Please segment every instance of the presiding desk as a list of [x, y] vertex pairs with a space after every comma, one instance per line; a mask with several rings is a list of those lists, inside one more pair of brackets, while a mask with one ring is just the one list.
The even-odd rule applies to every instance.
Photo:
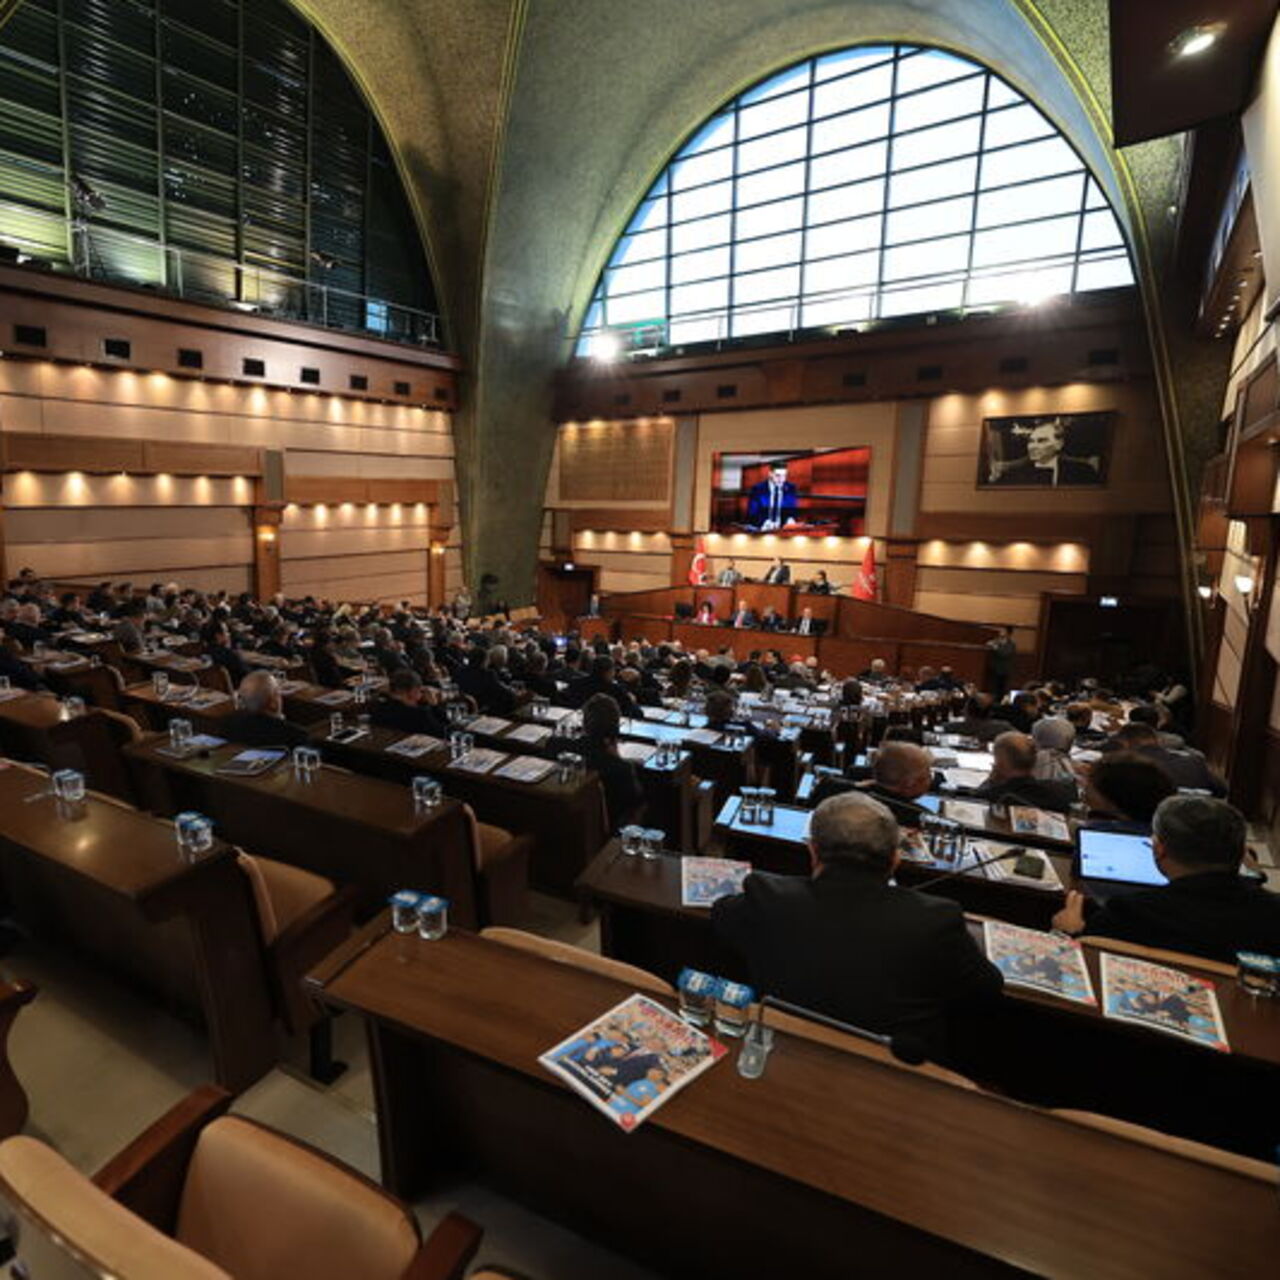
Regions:
[[776, 1038], [764, 1077], [748, 1082], [734, 1070], [735, 1050], [627, 1135], [539, 1066], [538, 1056], [633, 993], [624, 983], [458, 931], [435, 943], [389, 933], [384, 915], [333, 954], [306, 979], [317, 998], [365, 1018], [372, 1051], [383, 1183], [404, 1198], [470, 1176], [668, 1275], [757, 1277], [944, 1276], [951, 1280], [1032, 1274], [1137, 1280], [1262, 1274], [1280, 1252], [1275, 1168], [1224, 1154], [1168, 1148], [1157, 1136], [1108, 1131], [1101, 1122], [1048, 1113], [973, 1088], [937, 1068], [907, 1068], [877, 1047], [771, 1012]]
[[448, 800], [434, 810], [415, 812], [410, 788], [324, 766], [310, 782], [298, 777], [287, 760], [257, 777], [236, 777], [217, 772], [219, 767], [244, 748], [232, 743], [182, 760], [167, 754], [168, 736], [152, 735], [125, 750], [136, 772], [138, 789], [154, 811], [169, 814], [191, 808], [212, 818], [217, 835], [253, 851], [325, 876], [340, 885], [354, 884], [361, 890], [359, 911], [370, 915], [397, 889], [408, 888], [439, 893], [451, 900], [451, 912], [461, 924], [478, 925], [479, 885], [468, 819], [461, 805]]
[[0, 879], [8, 908], [36, 937], [64, 942], [106, 968], [146, 987], [171, 1007], [200, 1011], [209, 1034], [217, 1082], [237, 1092], [268, 1071], [276, 1057], [271, 1008], [256, 917], [247, 882], [230, 847], [220, 843], [193, 864], [180, 857], [171, 824], [91, 795], [81, 804], [69, 806], [48, 795], [48, 777], [7, 763], [0, 767]]

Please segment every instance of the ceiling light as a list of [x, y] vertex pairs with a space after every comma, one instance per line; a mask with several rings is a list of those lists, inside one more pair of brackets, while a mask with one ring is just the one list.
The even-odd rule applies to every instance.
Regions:
[[1217, 22], [1196, 25], [1181, 32], [1170, 44], [1170, 50], [1174, 56], [1180, 58], [1197, 56], [1215, 45], [1226, 28], [1226, 22]]

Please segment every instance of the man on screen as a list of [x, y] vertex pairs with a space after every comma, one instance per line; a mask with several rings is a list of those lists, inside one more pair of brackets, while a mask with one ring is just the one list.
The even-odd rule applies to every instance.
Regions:
[[1013, 485], [1035, 485], [1062, 486], [1096, 484], [1099, 479], [1098, 471], [1090, 462], [1065, 456], [1066, 428], [1060, 418], [1035, 425], [1027, 435], [1026, 444], [1027, 458], [1001, 472], [998, 483]]
[[797, 493], [795, 485], [787, 481], [787, 467], [784, 461], [771, 465], [768, 478], [753, 485], [750, 491], [746, 524], [752, 528], [765, 533], [796, 523], [797, 509]]

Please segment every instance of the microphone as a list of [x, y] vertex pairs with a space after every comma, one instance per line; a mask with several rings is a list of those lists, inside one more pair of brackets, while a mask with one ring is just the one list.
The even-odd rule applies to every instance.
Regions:
[[[1011, 859], [1023, 857], [1027, 852], [1025, 848], [1020, 846], [1013, 846], [996, 855], [968, 863], [908, 887], [917, 890], [923, 890], [938, 884], [966, 874], [976, 869]], [[1037, 861], [1037, 868], [1043, 865]]]
[[844, 1022], [806, 1007], [800, 1006], [770, 995], [765, 995], [761, 1002], [763, 1006], [776, 1009], [789, 1015], [812, 1022], [888, 1049], [896, 1059], [908, 1065], [919, 1066], [927, 1061], [927, 1054], [923, 1043], [916, 1037], [909, 1034], [896, 1034], [886, 1035]]

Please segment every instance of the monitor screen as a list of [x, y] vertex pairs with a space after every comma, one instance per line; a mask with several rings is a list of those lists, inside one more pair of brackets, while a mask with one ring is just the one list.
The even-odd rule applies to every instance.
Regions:
[[790, 450], [714, 454], [712, 472], [711, 530], [722, 533], [778, 533], [784, 535], [860, 536], [864, 534], [871, 450], [865, 446], [820, 450]]
[[1156, 886], [1168, 883], [1154, 861], [1151, 835], [1133, 832], [1084, 828], [1078, 829], [1079, 872], [1080, 878]]

